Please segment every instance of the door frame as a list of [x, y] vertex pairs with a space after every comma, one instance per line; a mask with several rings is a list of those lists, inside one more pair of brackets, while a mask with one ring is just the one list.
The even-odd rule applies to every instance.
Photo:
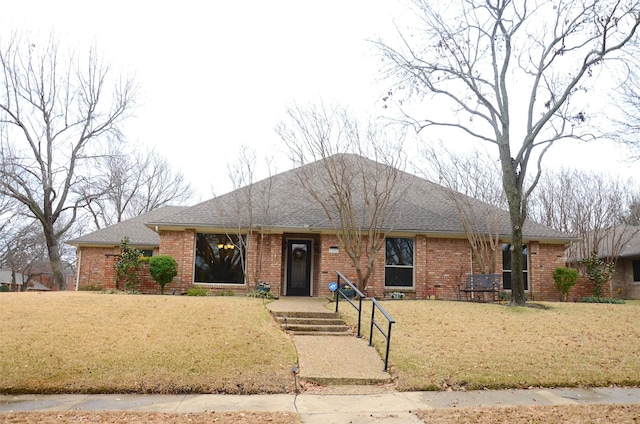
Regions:
[[[310, 238], [293, 237], [293, 238], [286, 239], [285, 244], [286, 248], [285, 261], [285, 296], [313, 296], [313, 256], [314, 240]], [[292, 294], [290, 291], [290, 273], [292, 249], [292, 244], [306, 244], [308, 247], [308, 254], [306, 262], [306, 283], [303, 291], [307, 292], [303, 294], [299, 293]]]

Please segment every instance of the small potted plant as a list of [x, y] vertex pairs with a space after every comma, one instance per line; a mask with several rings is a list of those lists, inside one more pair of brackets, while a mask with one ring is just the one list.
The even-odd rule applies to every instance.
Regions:
[[256, 290], [260, 292], [266, 292], [264, 293], [270, 292], [270, 285], [261, 281], [257, 283]]
[[341, 286], [340, 290], [343, 295], [348, 298], [352, 298], [355, 297], [355, 290], [350, 286], [346, 284], [342, 286]]

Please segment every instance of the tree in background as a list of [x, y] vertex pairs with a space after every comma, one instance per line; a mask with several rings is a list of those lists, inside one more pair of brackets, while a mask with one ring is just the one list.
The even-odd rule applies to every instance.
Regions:
[[376, 256], [385, 245], [385, 239], [400, 212], [400, 205], [409, 186], [404, 176], [405, 157], [401, 149], [403, 135], [391, 134], [373, 123], [361, 128], [357, 121], [347, 110], [338, 107], [328, 108], [323, 105], [304, 108], [292, 107], [287, 110], [287, 120], [280, 123], [277, 131], [288, 147], [292, 160], [296, 166], [313, 165], [307, 166], [299, 173], [301, 185], [324, 212], [328, 220], [335, 227], [340, 243], [355, 267], [358, 288], [364, 290], [372, 273]]
[[[263, 257], [266, 231], [270, 221], [270, 213], [272, 197], [272, 188], [273, 182], [271, 168], [271, 159], [267, 158], [264, 160], [269, 176], [264, 180], [265, 184], [256, 187], [257, 157], [255, 150], [245, 146], [241, 146], [238, 160], [228, 166], [228, 174], [232, 183], [233, 190], [231, 194], [234, 200], [233, 211], [237, 217], [238, 225], [233, 230], [237, 243], [241, 244], [239, 251], [243, 255], [252, 250], [255, 252], [251, 266], [252, 274], [252, 283], [256, 286], [262, 281]], [[241, 256], [241, 261], [244, 275], [247, 276], [247, 258]], [[254, 240], [257, 244], [255, 248], [250, 250], [247, 245]], [[240, 218], [246, 216], [246, 221]]]
[[95, 144], [106, 143], [109, 138], [119, 133], [120, 126], [132, 109], [136, 92], [133, 81], [116, 76], [112, 78], [111, 69], [98, 59], [95, 49], [91, 49], [85, 57], [62, 51], [54, 37], [43, 45], [15, 36], [0, 44], [0, 123], [3, 127], [1, 145], [3, 158], [0, 170], [0, 193], [14, 199], [26, 207], [33, 218], [41, 225], [56, 286], [61, 290], [66, 288], [61, 256], [61, 239], [75, 221], [78, 210], [86, 200], [73, 191], [80, 179], [80, 171]]
[[427, 179], [437, 182], [448, 189], [443, 192], [446, 201], [454, 205], [460, 217], [465, 233], [470, 244], [471, 251], [479, 272], [483, 274], [495, 274], [498, 255], [502, 253], [499, 235], [500, 209], [505, 207], [505, 199], [500, 182], [500, 173], [494, 162], [490, 160], [487, 154], [477, 150], [464, 154], [453, 152], [441, 143], [437, 147], [432, 145], [426, 146], [422, 149], [422, 157], [427, 161], [427, 167], [422, 169]]
[[575, 170], [561, 169], [563, 170], [544, 174], [530, 200], [530, 215], [533, 220], [576, 237], [580, 240], [573, 243], [568, 252], [567, 262], [575, 264], [594, 253], [608, 263], [615, 263], [620, 253], [640, 229], [626, 224], [632, 224], [635, 211], [634, 200], [638, 195], [632, 180], [624, 181], [605, 174]]
[[193, 190], [181, 172], [175, 172], [168, 161], [154, 150], [142, 151], [128, 149], [122, 142], [107, 145], [107, 151], [92, 158], [92, 168], [83, 175], [74, 190], [83, 201], [83, 211], [88, 213], [95, 229], [100, 229], [140, 215], [155, 209], [168, 205], [184, 205], [193, 198]]
[[[626, 2], [617, 0], [576, 2], [572, 0], [525, 2], [510, 0], [462, 0], [454, 3], [415, 0], [416, 31], [409, 29], [402, 33], [397, 47], [381, 42], [377, 43], [388, 65], [389, 76], [397, 80], [397, 86], [390, 91], [387, 102], [393, 101], [402, 114], [402, 120], [422, 132], [445, 128], [458, 130], [468, 138], [496, 145], [501, 167], [502, 183], [507, 200], [511, 224], [511, 243], [516, 253], [522, 250], [522, 230], [527, 214], [527, 202], [541, 175], [540, 163], [552, 144], [566, 138], [591, 140], [588, 111], [584, 110], [585, 101], [596, 78], [589, 78], [595, 74], [602, 80], [615, 70], [615, 62], [608, 59], [624, 57], [623, 49], [634, 37], [640, 21], [640, 6], [637, 0]], [[521, 255], [512, 255], [512, 304], [523, 306], [526, 302], [522, 272], [523, 264]], [[411, 109], [413, 97], [423, 100], [416, 109]]]

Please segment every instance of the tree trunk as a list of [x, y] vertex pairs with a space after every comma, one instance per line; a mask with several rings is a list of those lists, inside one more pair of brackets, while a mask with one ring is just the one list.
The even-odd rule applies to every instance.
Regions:
[[511, 231], [511, 304], [519, 306], [525, 305], [526, 301], [524, 290], [522, 246], [523, 244], [522, 229], [526, 213], [525, 205], [523, 204], [522, 185], [522, 180], [525, 176], [520, 174], [517, 163], [511, 158], [508, 141], [500, 145], [500, 156], [503, 174], [503, 184], [509, 208]]
[[66, 291], [66, 281], [60, 253], [58, 241], [55, 237], [53, 228], [45, 225], [44, 231], [47, 242], [48, 255], [53, 276], [54, 283], [58, 291]]

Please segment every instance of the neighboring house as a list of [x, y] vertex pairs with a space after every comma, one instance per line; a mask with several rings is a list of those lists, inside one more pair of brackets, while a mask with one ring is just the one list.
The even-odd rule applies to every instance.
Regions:
[[[169, 210], [165, 208], [70, 241], [78, 248], [78, 285], [99, 284], [106, 288], [114, 286], [113, 259], [105, 259], [119, 253], [117, 245], [124, 236], [129, 236], [134, 247], [144, 247], [174, 257], [179, 265], [178, 274], [167, 287], [180, 294], [195, 286], [205, 287], [213, 292], [230, 290], [241, 294], [255, 289], [257, 281], [268, 283], [276, 296], [330, 296], [329, 283], [336, 281], [336, 271], [340, 271], [355, 283], [356, 279], [354, 268], [320, 205], [312, 200], [300, 183], [299, 174], [311, 167], [322, 169], [317, 162], [269, 178], [194, 206]], [[390, 220], [392, 228], [386, 240], [386, 248], [379, 253], [374, 265], [374, 272], [366, 288], [366, 295], [384, 298], [395, 292], [403, 292], [406, 298], [423, 299], [434, 293], [440, 299], [456, 299], [458, 283], [468, 274], [474, 272], [474, 263], [461, 219], [443, 187], [408, 173], [402, 173], [403, 181], [411, 187], [404, 196], [403, 210], [396, 219]], [[525, 284], [529, 299], [556, 301], [559, 296], [551, 275], [558, 266], [565, 266], [565, 247], [573, 240], [562, 232], [528, 221], [524, 227]], [[495, 209], [499, 217], [502, 254], [498, 255], [496, 267], [503, 276], [502, 289], [510, 290], [510, 227], [508, 213]], [[260, 204], [249, 207], [248, 197], [267, 192], [272, 194]], [[590, 293], [572, 293], [571, 296], [584, 296]], [[368, 166], [380, 165], [366, 159]], [[160, 292], [156, 285], [152, 292]]]
[[23, 274], [15, 272], [15, 287], [13, 281], [12, 270], [8, 269], [0, 269], [0, 285], [4, 285], [9, 288], [9, 290], [17, 291], [21, 291], [21, 289], [23, 282]]
[[[571, 245], [567, 251], [568, 260], [571, 266], [579, 269], [584, 268], [578, 263], [584, 258], [588, 257], [591, 251], [596, 249], [598, 258], [605, 262], [615, 262], [615, 270], [611, 281], [603, 287], [603, 294], [606, 298], [611, 296], [623, 299], [640, 299], [640, 227], [626, 224], [621, 224], [608, 228], [590, 232], [581, 236], [579, 241]], [[587, 292], [587, 295], [593, 295], [593, 282], [589, 280], [583, 269], [575, 287], [581, 292]]]
[[[14, 287], [12, 281], [12, 271], [8, 269], [0, 269], [0, 284], [4, 284], [16, 291], [54, 291], [58, 289], [53, 282], [53, 274], [51, 268], [50, 263], [46, 261], [36, 261], [15, 274], [15, 285], [18, 287]], [[68, 287], [73, 278], [73, 271], [69, 272], [65, 268], [65, 276]], [[66, 287], [71, 291], [73, 288]]]
[[[630, 225], [622, 224], [614, 228], [616, 231], [613, 236], [605, 237], [605, 246], [619, 246], [615, 251], [617, 252], [615, 272], [611, 282], [611, 291], [614, 296], [624, 299], [640, 299], [640, 227]], [[611, 255], [610, 248], [605, 248], [598, 252], [600, 257], [607, 257]], [[617, 243], [608, 242], [610, 238], [615, 238]]]
[[[153, 221], [185, 209], [184, 207], [174, 206], [167, 206], [149, 212], [132, 219], [124, 221], [69, 241], [67, 243], [76, 247], [76, 276], [73, 286], [76, 290], [91, 288], [110, 289], [116, 289], [115, 276], [115, 264], [120, 253], [120, 244], [125, 237], [129, 237], [129, 245], [141, 251], [144, 256], [153, 256], [158, 254], [160, 242], [160, 238], [157, 232], [145, 226], [146, 222]], [[143, 279], [143, 289], [147, 292], [154, 292], [157, 285], [151, 280], [150, 276], [145, 275]]]

